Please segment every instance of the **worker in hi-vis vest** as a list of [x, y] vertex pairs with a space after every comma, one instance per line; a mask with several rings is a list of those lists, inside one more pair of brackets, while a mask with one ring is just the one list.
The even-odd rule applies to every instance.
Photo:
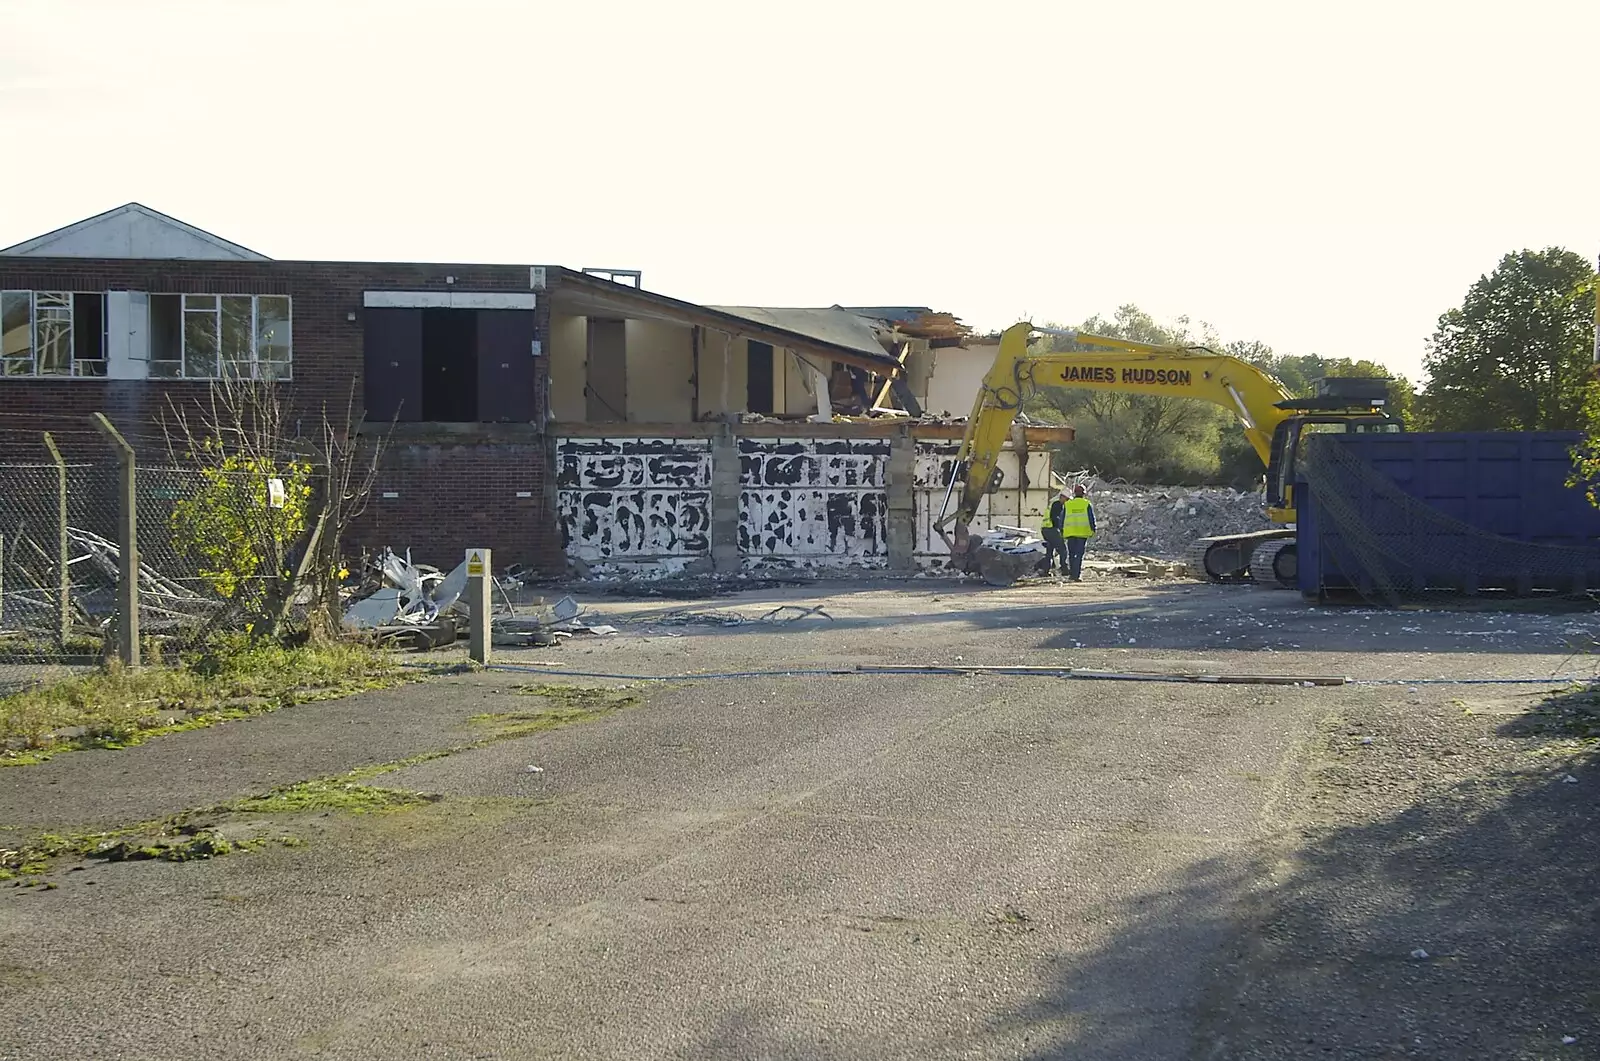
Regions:
[[1062, 501], [1062, 518], [1059, 524], [1061, 534], [1065, 541], [1068, 559], [1070, 566], [1069, 576], [1072, 581], [1081, 581], [1081, 571], [1087, 541], [1094, 534], [1096, 527], [1095, 513], [1092, 505], [1085, 495], [1085, 488], [1081, 484], [1074, 487], [1073, 496]]
[[1063, 488], [1049, 506], [1045, 519], [1041, 526], [1041, 534], [1047, 546], [1047, 550], [1041, 570], [1046, 575], [1053, 573], [1054, 561], [1059, 558], [1060, 573], [1064, 575], [1068, 573], [1068, 554], [1062, 531], [1065, 521], [1065, 507], [1070, 498], [1068, 491]]

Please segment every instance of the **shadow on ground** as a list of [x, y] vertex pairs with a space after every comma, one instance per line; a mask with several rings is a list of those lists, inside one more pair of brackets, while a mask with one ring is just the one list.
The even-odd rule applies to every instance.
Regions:
[[[1146, 893], [1118, 912], [1125, 927], [1089, 960], [1074, 960], [1039, 1003], [1015, 1018], [1025, 1024], [1059, 1028], [1064, 1013], [1082, 1018], [1036, 1056], [1058, 1058], [1600, 1058], [1600, 909], [1595, 882], [1600, 863], [1600, 766], [1592, 739], [1600, 730], [1595, 692], [1550, 697], [1509, 722], [1442, 710], [1432, 718], [1341, 718], [1310, 765], [1312, 802], [1302, 826], [1245, 865], [1208, 860], [1165, 889]], [[1150, 985], [1164, 977], [1165, 956], [1218, 944], [1215, 972], [1197, 983], [1164, 985], [1190, 1002], [1162, 1039], [1150, 1033], [1164, 1024]]]

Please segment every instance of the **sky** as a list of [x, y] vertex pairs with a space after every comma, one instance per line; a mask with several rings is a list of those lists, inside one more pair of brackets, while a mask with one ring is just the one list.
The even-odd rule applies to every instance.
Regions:
[[381, 0], [0, 0], [0, 149], [6, 156], [0, 247], [134, 200], [277, 258], [533, 263], [642, 269], [645, 287], [701, 303], [771, 305], [931, 305], [986, 330], [1024, 319], [1071, 324], [1133, 302], [1159, 317], [1208, 321], [1224, 339], [1257, 339], [1282, 352], [1375, 359], [1416, 378], [1436, 318], [1510, 250], [1559, 244], [1592, 258], [1600, 249], [1600, 140], [1596, 120], [1600, 2], [1394, 0], [1325, 2], [833, 2]]

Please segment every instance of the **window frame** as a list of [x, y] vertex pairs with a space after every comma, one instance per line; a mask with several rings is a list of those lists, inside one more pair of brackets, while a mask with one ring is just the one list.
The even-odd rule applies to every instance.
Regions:
[[[179, 352], [180, 376], [163, 378], [208, 382], [226, 379], [248, 379], [267, 382], [293, 382], [293, 297], [286, 294], [253, 294], [198, 292], [184, 292], [179, 295]], [[267, 364], [281, 365], [282, 371], [267, 377], [261, 374], [260, 302], [262, 298], [282, 299], [287, 311], [284, 321], [290, 337], [286, 347], [289, 357], [285, 362], [268, 361]], [[248, 298], [250, 302], [250, 318], [249, 322], [250, 354], [248, 362], [226, 359], [223, 344], [223, 302], [224, 298]], [[189, 370], [189, 337], [187, 323], [190, 313], [197, 316], [208, 315], [214, 323], [216, 340], [216, 374], [207, 375], [192, 374]], [[213, 299], [213, 306], [191, 309], [188, 301], [192, 299]], [[250, 365], [250, 373], [229, 375], [228, 365]]]
[[[108, 374], [108, 342], [109, 336], [105, 292], [67, 290], [9, 289], [0, 292], [0, 302], [7, 296], [27, 296], [29, 355], [26, 361], [30, 370], [25, 373], [7, 372], [0, 366], [0, 379], [105, 379]], [[41, 344], [41, 296], [50, 299], [65, 298], [65, 306], [53, 305], [44, 307], [48, 311], [66, 310], [66, 327], [64, 335], [57, 339], [66, 346], [66, 371], [43, 373], [39, 367]], [[77, 353], [77, 340], [80, 327], [78, 301], [80, 295], [100, 298], [99, 347], [102, 356], [98, 358], [80, 358]], [[81, 372], [79, 365], [102, 365], [100, 373]], [[4, 363], [23, 363], [23, 358], [0, 357]]]
[[[294, 362], [294, 296], [280, 293], [138, 292], [150, 297], [175, 297], [178, 301], [178, 359], [155, 358], [153, 349], [145, 349], [145, 378], [172, 381], [212, 382], [230, 378], [292, 383]], [[7, 288], [0, 292], [0, 302], [4, 296], [26, 296], [27, 312], [28, 358], [0, 356], [0, 379], [110, 379], [110, 351], [109, 292]], [[67, 327], [61, 340], [67, 348], [67, 372], [40, 373], [40, 295], [47, 298], [66, 297]], [[224, 359], [222, 318], [223, 298], [249, 298], [249, 360]], [[214, 323], [216, 339], [216, 372], [209, 374], [191, 373], [187, 322], [190, 314], [209, 317]], [[262, 359], [261, 299], [281, 300], [285, 311], [282, 320], [288, 339], [281, 345], [287, 357], [282, 361]], [[100, 298], [99, 358], [78, 358], [76, 341], [80, 327], [78, 299], [80, 295]], [[177, 366], [177, 375], [152, 374], [150, 365]], [[189, 299], [213, 299], [211, 308], [190, 307]], [[228, 365], [249, 366], [249, 372], [229, 374]], [[79, 366], [99, 365], [99, 373], [82, 372]], [[27, 372], [6, 371], [10, 366], [26, 364]], [[274, 367], [270, 374], [262, 374], [263, 364]], [[59, 306], [46, 306], [59, 311]]]

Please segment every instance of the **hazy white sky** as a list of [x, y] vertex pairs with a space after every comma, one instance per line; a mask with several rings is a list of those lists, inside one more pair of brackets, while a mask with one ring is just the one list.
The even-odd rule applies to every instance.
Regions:
[[1600, 3], [1495, 0], [1082, 2], [743, 2], [406, 0], [0, 0], [1, 246], [134, 199], [276, 257], [552, 263], [642, 268], [647, 287], [700, 302], [773, 305], [928, 304], [987, 328], [1029, 317], [1070, 323], [1131, 301], [1166, 319], [1182, 314], [1213, 323], [1225, 338], [1258, 338], [1281, 351], [1375, 358], [1414, 375], [1434, 320], [1507, 250], [1558, 243], [1588, 255], [1600, 249], [1596, 116]]

